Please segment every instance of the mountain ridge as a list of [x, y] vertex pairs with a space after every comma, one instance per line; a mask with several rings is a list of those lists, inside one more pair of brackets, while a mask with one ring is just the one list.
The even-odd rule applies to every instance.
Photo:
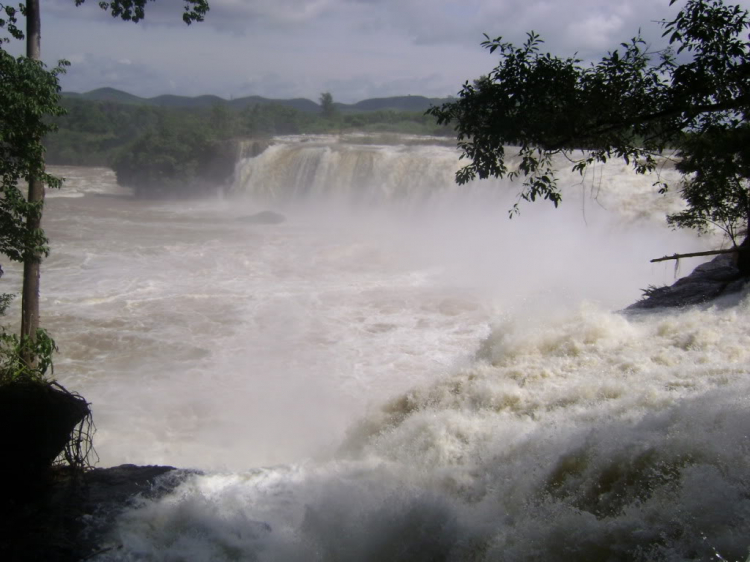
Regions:
[[[149, 98], [140, 97], [118, 89], [106, 87], [82, 93], [72, 92], [62, 92], [63, 97], [96, 101], [109, 101], [137, 105], [147, 105], [163, 107], [187, 108], [210, 107], [217, 104], [223, 104], [236, 109], [241, 109], [248, 106], [274, 104], [290, 107], [310, 113], [319, 113], [322, 109], [319, 104], [306, 98], [276, 99], [259, 96], [249, 96], [227, 100], [215, 95], [203, 95], [194, 97], [165, 94]], [[404, 111], [426, 111], [429, 107], [447, 102], [450, 98], [430, 98], [418, 95], [408, 95], [366, 99], [352, 104], [334, 102], [335, 109], [343, 113], [379, 111], [383, 110]]]

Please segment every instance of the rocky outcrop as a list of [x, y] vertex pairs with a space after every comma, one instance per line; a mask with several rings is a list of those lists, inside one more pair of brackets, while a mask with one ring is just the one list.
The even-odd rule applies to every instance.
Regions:
[[3, 456], [0, 462], [0, 481], [3, 487], [0, 496], [0, 560], [63, 560], [48, 554], [42, 546], [52, 542], [64, 545], [68, 543], [67, 524], [50, 524], [57, 519], [58, 510], [53, 507], [52, 497], [61, 497], [56, 502], [67, 501], [67, 495], [52, 494], [56, 477], [64, 471], [52, 466], [56, 458], [64, 458], [68, 465], [66, 473], [80, 476], [87, 452], [88, 424], [90, 417], [89, 404], [80, 396], [68, 391], [57, 383], [30, 379], [18, 378], [0, 383], [0, 429], [3, 439]]
[[[139, 467], [128, 465], [107, 469], [84, 470], [90, 449], [90, 408], [86, 400], [56, 383], [36, 380], [13, 380], [0, 384], [0, 431], [3, 437], [3, 453], [0, 467], [0, 560], [18, 562], [32, 561], [69, 562], [86, 559], [106, 544], [106, 537], [117, 516], [139, 496], [157, 495], [166, 492], [179, 483], [187, 471], [176, 471], [170, 467]], [[56, 459], [63, 459], [61, 464], [54, 463]], [[177, 476], [159, 478], [173, 473]]]
[[730, 254], [721, 254], [711, 261], [696, 267], [690, 275], [680, 279], [671, 286], [647, 289], [643, 299], [629, 306], [626, 310], [638, 310], [668, 307], [678, 307], [704, 303], [723, 295], [739, 292], [749, 279], [741, 275]]
[[[0, 560], [18, 562], [71, 562], [85, 560], [99, 553], [118, 549], [118, 543], [109, 536], [118, 516], [142, 497], [157, 497], [170, 491], [193, 472], [162, 466], [145, 466], [123, 465], [118, 467], [91, 470], [83, 474], [73, 474], [69, 471], [57, 469], [43, 487], [25, 491], [23, 501], [5, 505], [0, 517]], [[6, 489], [13, 483], [6, 483]]]
[[127, 464], [104, 469], [96, 469], [86, 472], [76, 508], [79, 523], [75, 531], [75, 550], [80, 558], [86, 558], [95, 553], [117, 549], [119, 544], [114, 537], [110, 536], [118, 516], [142, 498], [157, 498], [171, 491], [195, 471], [179, 470], [169, 466], [139, 466]]
[[[0, 384], [0, 432], [2, 436], [4, 459], [0, 466], [0, 482], [15, 482], [20, 489], [34, 485], [44, 479], [54, 460], [65, 451], [71, 440], [76, 439], [75, 431], [90, 415], [89, 405], [81, 396], [71, 393], [58, 384], [24, 379]], [[6, 499], [13, 496], [12, 490], [4, 494]]]

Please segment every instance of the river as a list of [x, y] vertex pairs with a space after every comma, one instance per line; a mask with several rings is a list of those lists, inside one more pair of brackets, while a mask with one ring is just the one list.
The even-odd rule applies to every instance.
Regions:
[[[582, 179], [560, 165], [564, 205], [524, 204], [519, 217], [506, 218], [518, 187], [499, 181], [456, 187], [451, 178], [460, 164], [453, 149], [416, 138], [386, 145], [354, 139], [284, 137], [260, 156], [239, 163], [233, 189], [206, 200], [135, 201], [106, 168], [53, 168], [68, 179], [60, 192], [49, 193], [44, 220], [53, 248], [42, 272], [42, 323], [59, 343], [54, 376], [93, 403], [99, 464], [165, 464], [204, 471], [180, 476], [182, 484], [160, 500], [144, 501], [123, 515], [111, 540], [123, 548], [104, 552], [96, 560], [707, 560], [718, 553], [731, 561], [746, 556], [750, 513], [749, 300], [741, 295], [709, 307], [631, 314], [617, 312], [639, 298], [641, 288], [674, 282], [674, 265], [651, 265], [648, 259], [675, 252], [707, 249], [718, 240], [666, 229], [664, 213], [679, 208], [679, 199], [654, 194], [653, 179], [635, 176], [617, 162], [598, 167]], [[281, 224], [253, 224], [242, 219], [267, 209], [286, 217]], [[7, 265], [6, 287], [19, 284], [19, 269]], [[698, 263], [683, 263], [682, 275]]]

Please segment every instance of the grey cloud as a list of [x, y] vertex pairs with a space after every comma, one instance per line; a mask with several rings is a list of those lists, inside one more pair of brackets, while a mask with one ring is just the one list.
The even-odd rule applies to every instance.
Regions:
[[322, 80], [289, 78], [272, 73], [267, 73], [260, 76], [252, 77], [231, 87], [227, 97], [241, 97], [253, 95], [281, 99], [288, 99], [300, 97], [316, 100], [321, 92], [331, 92], [336, 102], [352, 103], [370, 98], [412, 94], [433, 97], [444, 97], [457, 90], [455, 81], [435, 73], [427, 75], [389, 80], [379, 80], [373, 76], [359, 75], [344, 79], [334, 79]]
[[[84, 64], [75, 64], [63, 81], [65, 89], [82, 90], [105, 86], [119, 87], [144, 96], [176, 91], [188, 95], [212, 93], [228, 97], [254, 94], [280, 98], [301, 96], [316, 99], [321, 91], [331, 91], [337, 101], [356, 101], [369, 97], [408, 94], [439, 96], [456, 93], [462, 83], [490, 71], [497, 59], [478, 48], [484, 32], [515, 43], [523, 42], [527, 30], [539, 31], [545, 41], [543, 50], [595, 60], [642, 29], [645, 37], [657, 47], [662, 43], [658, 19], [674, 17], [682, 1], [670, 8], [668, 0], [426, 0], [212, 0], [206, 22], [192, 26], [189, 32], [180, 29], [181, 0], [158, 0], [148, 5], [147, 19], [137, 32], [118, 22], [117, 30], [101, 22], [113, 21], [91, 0], [77, 9], [71, 0], [44, 0], [43, 23], [47, 21], [48, 52], [66, 56], [89, 52]], [[130, 65], [116, 62], [127, 57], [135, 62]], [[747, 6], [750, 0], [736, 0]]]
[[[340, 4], [340, 0], [210, 0], [210, 9], [203, 23], [193, 24], [237, 32], [252, 29], [274, 27], [290, 27], [306, 24], [336, 9]], [[44, 7], [45, 12], [64, 18], [79, 18], [104, 22], [112, 22], [116, 21], [98, 7], [96, 0], [90, 0], [76, 9], [71, 0], [47, 0]], [[182, 20], [183, 2], [175, 0], [163, 0], [147, 4], [145, 17], [139, 25], [185, 26]]]
[[[639, 27], [650, 28], [650, 22], [676, 14], [680, 4], [670, 7], [668, 0], [569, 0], [247, 0], [210, 0], [211, 9], [203, 25], [234, 30], [262, 26], [292, 27], [313, 25], [321, 17], [332, 16], [347, 21], [346, 25], [359, 28], [388, 26], [408, 33], [415, 42], [426, 44], [459, 41], [477, 41], [485, 31], [491, 35], [506, 35], [510, 39], [521, 37], [527, 30], [544, 31], [551, 41], [565, 43], [575, 38], [584, 43], [591, 41], [598, 46], [604, 36], [615, 42], [623, 39], [622, 34], [633, 34]], [[96, 0], [90, 0], [77, 9], [71, 0], [46, 0], [43, 10], [61, 17], [112, 20], [98, 8]], [[148, 4], [144, 24], [181, 25], [182, 2], [177, 0], [162, 0]], [[746, 7], [749, 0], [734, 0]]]
[[[540, 33], [551, 51], [569, 53], [577, 52], [597, 56], [627, 40], [641, 29], [645, 38], [656, 43], [660, 42], [661, 29], [657, 21], [675, 16], [681, 3], [670, 7], [668, 0], [583, 0], [568, 1], [558, 0], [342, 0], [348, 3], [365, 7], [387, 25], [409, 35], [414, 43], [427, 45], [446, 43], [479, 44], [484, 32], [493, 37], [500, 36], [512, 42], [523, 42], [526, 32], [533, 30]], [[750, 3], [746, 0], [735, 0], [747, 7]]]
[[249, 77], [233, 86], [231, 86], [228, 94], [232, 97], [242, 97], [254, 95], [265, 97], [280, 99], [290, 99], [300, 97], [309, 97], [311, 89], [315, 88], [307, 81], [296, 76], [293, 80], [275, 73], [264, 73], [260, 75]]
[[601, 43], [602, 35], [616, 44], [624, 38], [619, 36], [620, 32], [633, 33], [642, 25], [662, 13], [667, 13], [662, 3], [651, 0], [625, 0], [616, 5], [609, 0], [581, 0], [574, 2], [553, 2], [537, 0], [411, 0], [407, 2], [395, 0], [347, 0], [354, 3], [368, 6], [372, 10], [388, 14], [389, 25], [399, 28], [408, 33], [417, 44], [431, 44], [449, 42], [481, 42], [483, 32], [493, 36], [503, 36], [512, 41], [522, 40], [526, 32], [532, 30], [543, 33], [551, 44], [565, 45], [568, 38], [575, 38], [580, 43]]
[[71, 57], [71, 66], [61, 80], [61, 85], [65, 91], [85, 92], [102, 87], [111, 87], [148, 97], [175, 90], [177, 85], [172, 83], [155, 69], [143, 64], [135, 64], [126, 59], [118, 59], [87, 53]]
[[[657, 42], [661, 31], [655, 21], [675, 15], [680, 4], [670, 7], [668, 0], [582, 0], [571, 1], [529, 0], [210, 0], [211, 8], [205, 22], [199, 25], [237, 34], [267, 32], [273, 29], [294, 33], [295, 29], [309, 33], [324, 20], [335, 20], [341, 28], [368, 33], [397, 32], [408, 37], [414, 44], [425, 45], [459, 43], [466, 45], [475, 45], [481, 42], [483, 33], [503, 37], [513, 42], [523, 41], [526, 31], [535, 30], [543, 36], [551, 50], [594, 52], [610, 49], [633, 35], [641, 27], [646, 36]], [[59, 17], [110, 20], [98, 7], [95, 0], [89, 0], [81, 8], [75, 8], [71, 0], [46, 0], [43, 9]], [[143, 25], [181, 26], [182, 2], [177, 0], [149, 2]], [[737, 0], [745, 6], [750, 0]]]

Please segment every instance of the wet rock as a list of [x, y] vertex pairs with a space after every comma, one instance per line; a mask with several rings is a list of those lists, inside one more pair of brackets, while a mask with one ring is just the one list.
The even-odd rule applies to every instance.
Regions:
[[104, 469], [95, 469], [86, 473], [77, 508], [79, 524], [77, 530], [76, 553], [84, 558], [103, 551], [116, 550], [119, 546], [109, 535], [119, 515], [142, 498], [154, 499], [168, 493], [196, 471], [179, 470], [169, 466], [139, 466], [127, 464]]
[[116, 550], [120, 546], [109, 536], [118, 516], [126, 509], [133, 506], [140, 498], [155, 498], [169, 492], [193, 472], [175, 469], [167, 466], [145, 466], [123, 465], [117, 467], [91, 470], [85, 473], [75, 473], [62, 468], [54, 470], [43, 486], [26, 492], [22, 502], [6, 503], [0, 517], [0, 560], [18, 562], [71, 562], [85, 560], [101, 552]]
[[721, 296], [741, 291], [748, 280], [741, 275], [730, 254], [721, 254], [711, 261], [697, 266], [690, 275], [680, 279], [671, 286], [647, 289], [643, 299], [629, 306], [626, 310], [638, 310], [665, 307], [677, 307], [704, 303]]

